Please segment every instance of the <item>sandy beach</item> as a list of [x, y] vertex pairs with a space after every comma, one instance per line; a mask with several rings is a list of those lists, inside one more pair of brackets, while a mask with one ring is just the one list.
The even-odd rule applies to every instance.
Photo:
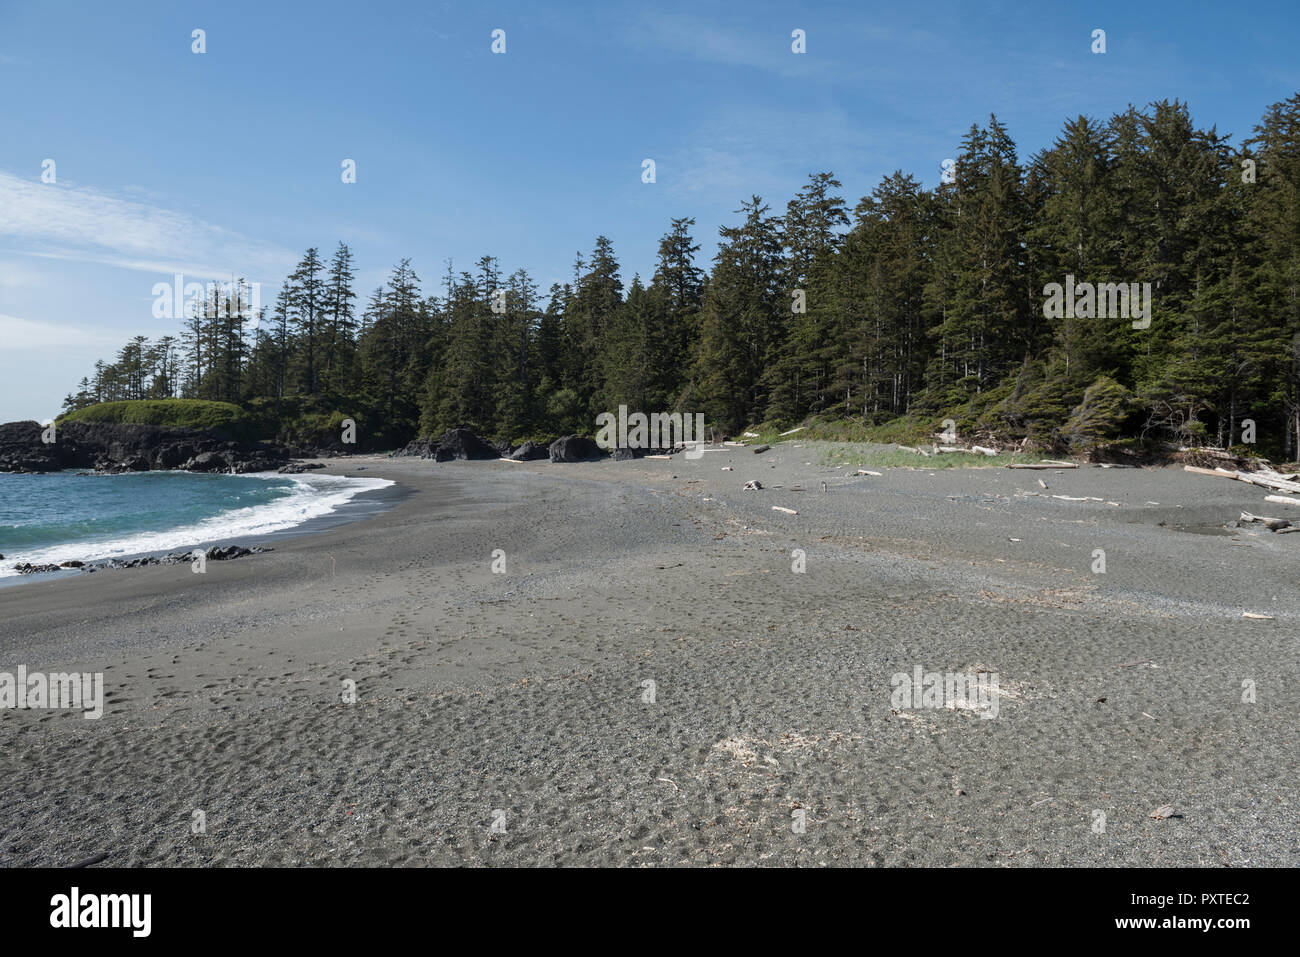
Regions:
[[[1295, 776], [1300, 706], [1300, 536], [1224, 527], [1243, 510], [1292, 518], [1300, 509], [1263, 503], [1264, 490], [1174, 469], [882, 469], [879, 477], [821, 464], [821, 449], [784, 444], [760, 456], [742, 448], [663, 460], [565, 465], [357, 458], [327, 461], [328, 473], [390, 478], [403, 489], [392, 508], [351, 523], [271, 542], [276, 550], [235, 561], [100, 572], [0, 589], [0, 669], [104, 672], [108, 701], [100, 721], [65, 711], [0, 711], [0, 865], [63, 865], [106, 851], [108, 865], [410, 865], [1295, 866], [1300, 863], [1300, 811]], [[893, 709], [890, 676], [922, 670], [998, 676], [997, 718], [958, 708]], [[356, 703], [343, 702], [344, 681], [356, 682]]]

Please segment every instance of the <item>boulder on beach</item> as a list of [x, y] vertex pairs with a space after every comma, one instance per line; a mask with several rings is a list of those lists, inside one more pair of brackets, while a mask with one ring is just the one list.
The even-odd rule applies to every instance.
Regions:
[[449, 430], [439, 438], [434, 458], [438, 461], [495, 459], [500, 457], [499, 452], [469, 429], [458, 428]]
[[392, 453], [390, 457], [412, 457], [426, 459], [433, 458], [438, 446], [437, 441], [427, 435], [410, 441], [402, 448]]
[[549, 455], [552, 463], [572, 463], [595, 460], [600, 457], [600, 450], [594, 440], [576, 435], [569, 435], [556, 440], [549, 446]]
[[507, 457], [516, 461], [529, 461], [545, 459], [549, 457], [548, 447], [528, 439]]
[[625, 447], [618, 447], [613, 450], [610, 458], [614, 461], [623, 461], [634, 460], [639, 457], [633, 449]]
[[252, 553], [251, 549], [236, 545], [232, 545], [223, 547], [215, 546], [209, 548], [205, 553], [206, 560], [221, 561], [228, 560], [245, 556]]

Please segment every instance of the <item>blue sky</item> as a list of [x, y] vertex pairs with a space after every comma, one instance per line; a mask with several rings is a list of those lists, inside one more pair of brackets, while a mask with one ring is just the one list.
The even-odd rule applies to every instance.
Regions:
[[[1026, 157], [1052, 140], [1067, 117], [1082, 113], [1097, 117], [1166, 97], [1186, 100], [1198, 122], [1244, 139], [1267, 105], [1300, 91], [1300, 18], [1293, 3], [814, 3], [516, 3], [46, 2], [0, 1], [0, 421], [52, 417], [78, 379], [132, 336], [177, 332], [177, 322], [152, 317], [152, 286], [179, 271], [195, 281], [241, 275], [262, 283], [265, 304], [305, 247], [347, 241], [356, 253], [362, 297], [405, 255], [432, 292], [450, 256], [459, 270], [487, 252], [508, 272], [525, 265], [543, 290], [570, 276], [573, 259], [602, 233], [611, 237], [626, 280], [652, 272], [657, 242], [673, 216], [693, 215], [706, 269], [720, 224], [753, 192], [779, 210], [813, 170], [835, 171], [850, 205], [898, 167], [933, 185], [969, 125], [997, 113]], [[1107, 53], [1091, 53], [1091, 31], [1106, 30]], [[341, 183], [342, 160], [356, 160], [357, 183]], [[492, 30], [506, 30], [506, 53], [491, 53]], [[794, 29], [806, 31], [807, 53], [790, 52]], [[194, 29], [206, 30], [206, 54], [191, 53]], [[645, 158], [656, 160], [656, 183], [640, 181]], [[56, 183], [40, 182], [45, 159], [55, 160]]]

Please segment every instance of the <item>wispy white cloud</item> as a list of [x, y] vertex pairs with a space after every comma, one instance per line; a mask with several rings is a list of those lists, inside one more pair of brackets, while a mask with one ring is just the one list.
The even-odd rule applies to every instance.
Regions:
[[139, 201], [127, 200], [88, 187], [46, 183], [0, 171], [0, 237], [21, 245], [24, 252], [46, 258], [101, 263], [125, 269], [153, 273], [181, 272], [197, 278], [228, 278], [232, 274], [254, 280], [272, 279], [292, 267], [295, 256], [274, 244], [256, 240], [182, 212]]
[[665, 155], [658, 168], [658, 180], [670, 194], [691, 201], [712, 197], [735, 206], [755, 192], [780, 207], [814, 172], [831, 171], [839, 176], [851, 196], [868, 191], [882, 176], [905, 164], [904, 157], [918, 151], [933, 151], [929, 137], [882, 120], [869, 131], [836, 104], [816, 108], [755, 106], [718, 112], [684, 135], [681, 146]]
[[5, 350], [66, 350], [70, 343], [75, 343], [79, 351], [120, 344], [119, 338], [102, 332], [61, 323], [38, 321], [0, 314], [0, 342], [4, 343]]
[[10, 290], [28, 287], [34, 287], [46, 280], [43, 274], [22, 263], [9, 261], [0, 261], [0, 288]]
[[734, 67], [744, 67], [787, 74], [814, 74], [827, 69], [824, 62], [791, 53], [791, 31], [777, 32], [745, 28], [733, 23], [724, 25], [693, 14], [657, 10], [645, 11], [630, 24], [626, 36], [633, 46], [648, 52], [667, 53], [702, 62]]
[[[860, 81], [869, 74], [867, 58], [843, 56], [843, 37], [853, 36], [855, 50], [887, 50], [893, 54], [913, 58], [943, 56], [951, 42], [937, 34], [923, 29], [889, 26], [870, 18], [839, 21], [833, 32], [793, 15], [788, 25], [775, 26], [773, 21], [765, 19], [763, 27], [693, 14], [656, 9], [644, 10], [627, 21], [623, 35], [626, 42], [635, 49], [656, 55], [668, 54], [703, 63], [755, 69], [784, 76], [821, 79], [841, 85]], [[794, 29], [803, 29], [807, 53], [797, 54], [792, 51]], [[836, 49], [840, 55], [826, 56], [828, 49]]]

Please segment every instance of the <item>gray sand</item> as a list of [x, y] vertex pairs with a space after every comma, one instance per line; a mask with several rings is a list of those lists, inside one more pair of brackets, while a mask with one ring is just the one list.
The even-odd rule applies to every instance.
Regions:
[[[0, 711], [0, 865], [65, 864], [105, 850], [112, 865], [603, 864], [1296, 866], [1300, 861], [1296, 782], [1300, 536], [1222, 527], [1242, 510], [1285, 516], [1300, 509], [1263, 503], [1263, 489], [1175, 470], [887, 470], [878, 478], [818, 465], [819, 450], [783, 445], [759, 457], [742, 448], [686, 460], [560, 465], [361, 459], [328, 462], [328, 472], [390, 477], [413, 492], [391, 510], [359, 522], [275, 542], [276, 551], [225, 563], [103, 572], [0, 590], [0, 670], [103, 671], [111, 700], [99, 722], [61, 711]], [[891, 710], [891, 674], [993, 671], [1002, 690], [996, 719], [964, 709]], [[343, 679], [357, 682], [357, 703], [340, 701]], [[206, 834], [190, 833], [194, 810], [206, 813]], [[806, 572], [792, 573], [792, 549], [806, 552]], [[505, 551], [506, 574], [492, 573], [493, 549]], [[1168, 803], [1178, 816], [1156, 821], [1149, 812]], [[1107, 572], [1092, 572], [1096, 548], [1105, 549]], [[1243, 702], [1242, 681], [1254, 681], [1257, 701]]]

